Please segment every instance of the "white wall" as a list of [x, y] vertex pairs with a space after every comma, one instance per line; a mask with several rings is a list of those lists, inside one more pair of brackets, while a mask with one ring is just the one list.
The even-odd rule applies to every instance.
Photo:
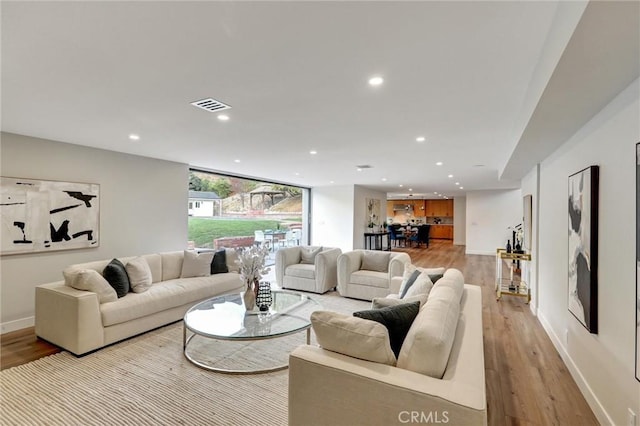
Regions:
[[512, 227], [522, 222], [522, 201], [520, 189], [511, 190], [472, 191], [467, 193], [466, 202], [466, 254], [495, 255], [497, 248], [504, 247], [511, 233], [507, 228]]
[[466, 197], [454, 197], [454, 216], [453, 220], [454, 232], [453, 245], [466, 245]]
[[539, 179], [539, 165], [538, 165], [524, 177], [521, 182], [521, 192], [523, 198], [528, 195], [532, 195], [532, 217], [531, 246], [528, 250], [532, 257], [531, 262], [522, 262], [522, 279], [529, 284], [531, 293], [530, 309], [535, 313], [537, 312], [538, 300], [538, 253], [539, 255], [538, 244], [539, 240], [538, 233]]
[[325, 246], [338, 247], [345, 251], [349, 251], [353, 249], [354, 210], [354, 188], [351, 184], [347, 186], [315, 187], [311, 191], [311, 244]]
[[37, 284], [62, 280], [62, 270], [69, 265], [82, 262], [185, 248], [187, 239], [188, 165], [181, 164], [12, 134], [1, 133], [1, 172], [3, 176], [100, 184], [101, 203], [100, 220], [100, 244], [99, 248], [2, 256], [0, 260], [1, 272], [1, 307], [0, 318], [3, 333], [33, 325], [34, 305], [34, 289]]
[[[640, 141], [639, 120], [640, 112], [638, 79], [636, 80], [557, 151], [540, 164], [539, 269], [539, 292], [538, 315], [601, 423], [627, 425], [627, 409], [631, 408], [640, 416], [640, 384], [635, 378], [635, 264], [635, 169], [635, 144]], [[591, 334], [567, 311], [568, 265], [568, 241], [567, 222], [568, 176], [590, 165], [600, 165], [598, 288], [598, 334]]]
[[385, 192], [377, 191], [357, 185], [354, 185], [354, 192], [353, 225], [353, 248], [358, 249], [364, 249], [364, 232], [366, 232], [367, 224], [367, 199], [377, 199], [381, 207], [377, 213], [380, 225], [385, 220], [386, 216], [386, 203], [387, 197]]

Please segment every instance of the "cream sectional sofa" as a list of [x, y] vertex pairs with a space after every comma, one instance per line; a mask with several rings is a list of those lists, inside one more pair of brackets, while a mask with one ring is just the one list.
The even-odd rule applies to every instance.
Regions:
[[[63, 348], [76, 355], [81, 355], [105, 346], [181, 319], [189, 308], [199, 301], [219, 295], [242, 291], [243, 285], [237, 272], [228, 272], [203, 277], [181, 278], [184, 251], [176, 251], [140, 256], [147, 260], [152, 277], [152, 284], [148, 290], [142, 293], [129, 293], [113, 302], [99, 303], [98, 293], [75, 289], [60, 281], [36, 286], [36, 300], [35, 333], [41, 338]], [[92, 269], [101, 273], [110, 260], [105, 260], [69, 266], [65, 271]], [[230, 271], [237, 270], [237, 265], [231, 264], [234, 256], [227, 256], [227, 266]], [[118, 258], [125, 265], [135, 257]]]
[[[487, 425], [487, 417], [483, 347], [482, 300], [480, 287], [461, 283], [456, 290], [440, 289], [434, 296], [435, 286], [414, 321], [404, 342], [397, 363], [400, 367], [363, 360], [314, 346], [304, 345], [295, 349], [290, 356], [289, 383], [289, 426], [332, 425], [391, 425], [436, 423], [462, 425]], [[445, 287], [447, 278], [464, 280], [458, 270], [453, 273], [449, 270], [442, 279]], [[453, 336], [450, 348], [439, 336], [448, 334]], [[411, 349], [403, 354], [406, 345]]]

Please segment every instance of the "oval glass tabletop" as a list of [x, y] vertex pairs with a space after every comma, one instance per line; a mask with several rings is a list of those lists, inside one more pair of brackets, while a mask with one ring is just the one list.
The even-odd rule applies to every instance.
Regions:
[[268, 311], [246, 311], [241, 294], [234, 294], [216, 297], [202, 302], [192, 307], [185, 315], [184, 319], [185, 327], [194, 333], [212, 338], [226, 340], [255, 340], [281, 336], [301, 331], [310, 326], [310, 316], [312, 312], [321, 308], [319, 303], [304, 294], [283, 290], [272, 290], [272, 305]]

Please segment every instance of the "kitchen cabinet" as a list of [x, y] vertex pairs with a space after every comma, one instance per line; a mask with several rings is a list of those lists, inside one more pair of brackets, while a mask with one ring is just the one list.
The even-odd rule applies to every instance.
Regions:
[[453, 239], [453, 225], [431, 225], [430, 232], [430, 238], [437, 239]]
[[[395, 213], [393, 208], [395, 201], [391, 200], [388, 200], [386, 204], [386, 216], [387, 218], [391, 218], [394, 217]], [[385, 217], [385, 221], [387, 220]]]
[[425, 214], [425, 200], [411, 200], [409, 203], [413, 205], [413, 215], [416, 216], [424, 216]]
[[453, 217], [453, 200], [425, 200], [425, 212], [427, 217]]

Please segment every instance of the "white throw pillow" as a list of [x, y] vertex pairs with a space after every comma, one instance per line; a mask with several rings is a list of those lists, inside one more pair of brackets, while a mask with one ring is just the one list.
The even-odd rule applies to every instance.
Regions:
[[360, 359], [395, 366], [396, 358], [391, 348], [388, 331], [385, 326], [377, 322], [338, 313], [326, 311], [316, 311], [311, 314], [311, 323], [319, 345], [327, 350]]
[[214, 252], [197, 253], [192, 251], [185, 250], [181, 275], [180, 278], [199, 277], [209, 276], [211, 269], [211, 263], [215, 254]]
[[424, 272], [430, 275], [445, 274], [445, 267], [433, 268], [426, 268], [418, 267], [410, 263], [406, 263], [404, 269], [403, 278], [398, 294], [402, 295], [405, 287], [412, 274], [416, 271]]
[[301, 258], [300, 261], [301, 264], [315, 264], [315, 259], [318, 254], [322, 251], [322, 247], [312, 248], [311, 247], [307, 248], [303, 247], [300, 251]]
[[423, 295], [428, 296], [433, 286], [433, 284], [429, 276], [426, 272], [422, 272], [417, 278], [411, 286], [407, 291], [402, 300], [416, 296]]
[[89, 291], [96, 293], [100, 304], [115, 301], [118, 299], [116, 291], [114, 289], [100, 273], [91, 269], [83, 269], [79, 270], [66, 270], [62, 272], [65, 278], [65, 284], [70, 287], [80, 290]]
[[148, 263], [146, 259], [142, 257], [136, 257], [130, 261], [125, 265], [125, 269], [129, 277], [131, 290], [136, 293], [141, 293], [146, 291], [152, 286], [152, 274]]

